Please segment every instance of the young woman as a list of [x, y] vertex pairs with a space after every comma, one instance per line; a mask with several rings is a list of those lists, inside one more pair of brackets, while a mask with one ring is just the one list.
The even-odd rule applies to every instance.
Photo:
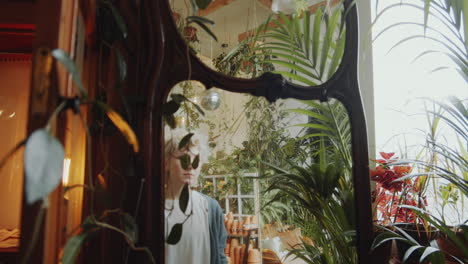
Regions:
[[[202, 164], [207, 161], [207, 139], [199, 134], [194, 134], [183, 148], [179, 150], [179, 143], [189, 132], [179, 129], [166, 133], [165, 152], [165, 198], [165, 237], [166, 241], [165, 248], [165, 256], [166, 264], [223, 264], [227, 263], [224, 251], [226, 245], [227, 233], [224, 226], [222, 211], [217, 201], [189, 188], [189, 197], [186, 210], [182, 211], [179, 205], [179, 199], [186, 184], [190, 187], [195, 186], [199, 177]], [[178, 235], [171, 236], [171, 232], [177, 233], [174, 229], [180, 229], [181, 225], [182, 234], [177, 242]], [[186, 159], [184, 167], [182, 159]]]

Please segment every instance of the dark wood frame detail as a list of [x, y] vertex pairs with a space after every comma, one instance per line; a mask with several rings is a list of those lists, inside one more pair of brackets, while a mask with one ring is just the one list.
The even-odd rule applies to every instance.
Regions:
[[[199, 81], [204, 84], [206, 88], [217, 87], [231, 92], [248, 93], [258, 96], [263, 96], [272, 102], [280, 98], [293, 98], [307, 100], [319, 100], [324, 101], [334, 98], [342, 102], [346, 108], [350, 118], [352, 135], [353, 169], [357, 223], [357, 242], [359, 263], [370, 263], [370, 246], [373, 238], [369, 172], [367, 134], [365, 117], [357, 77], [358, 47], [358, 31], [357, 10], [352, 0], [344, 0], [344, 7], [350, 9], [346, 19], [346, 46], [342, 61], [336, 73], [324, 84], [313, 87], [305, 87], [292, 84], [280, 75], [268, 73], [256, 79], [239, 79], [226, 76], [212, 70], [197, 59], [196, 55], [191, 52], [178, 32], [172, 17], [169, 2], [165, 1], [150, 1], [142, 4], [142, 22], [149, 33], [143, 45], [147, 48], [147, 64], [143, 64], [147, 69], [147, 74], [143, 76], [142, 85], [147, 85], [148, 93], [146, 109], [146, 117], [143, 121], [143, 151], [146, 186], [146, 201], [140, 212], [144, 215], [143, 238], [142, 242], [150, 248], [160, 263], [164, 263], [164, 240], [163, 235], [164, 225], [163, 208], [164, 196], [162, 187], [164, 183], [163, 170], [163, 140], [161, 107], [172, 87], [179, 82], [189, 79]], [[187, 63], [191, 64], [190, 70]]]

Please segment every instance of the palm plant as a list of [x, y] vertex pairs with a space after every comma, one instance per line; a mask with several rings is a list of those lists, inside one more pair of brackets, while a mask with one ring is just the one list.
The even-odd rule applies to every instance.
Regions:
[[[401, 1], [383, 8], [376, 17], [375, 21], [386, 12], [402, 6], [414, 9], [421, 12], [424, 16], [424, 21], [421, 23], [404, 21], [393, 24], [387, 27], [378, 34], [375, 39], [388, 30], [392, 28], [399, 27], [405, 25], [411, 25], [418, 26], [424, 29], [424, 34], [414, 35], [406, 37], [397, 42], [393, 47], [395, 47], [403, 43], [416, 39], [426, 39], [442, 45], [443, 50], [426, 50], [419, 54], [416, 59], [429, 54], [438, 53], [446, 55], [455, 63], [457, 72], [468, 82], [468, 2], [464, 0], [420, 0], [418, 4], [417, 1]], [[439, 28], [432, 27], [430, 21], [435, 20], [443, 26]], [[441, 66], [433, 70], [435, 71], [449, 68], [446, 66]]]
[[464, 196], [468, 196], [468, 155], [466, 147], [468, 143], [468, 108], [465, 101], [451, 96], [450, 100], [451, 104], [439, 103], [440, 107], [445, 111], [441, 112], [432, 112], [435, 115], [448, 125], [451, 130], [455, 133], [458, 143], [458, 149], [447, 144], [435, 141], [429, 142], [432, 147], [432, 151], [445, 161], [445, 165], [435, 166], [428, 164], [434, 170], [436, 175], [448, 181], [456, 186]]
[[[288, 253], [307, 261], [307, 263], [355, 263], [357, 259], [354, 244], [354, 224], [353, 195], [348, 191], [341, 189], [340, 181], [343, 177], [343, 171], [342, 167], [332, 162], [324, 164], [313, 164], [300, 166], [292, 163], [290, 170], [285, 170], [270, 164], [277, 174], [269, 177], [270, 184], [266, 192], [277, 191], [273, 201], [286, 197], [292, 202], [293, 222], [304, 230], [304, 235], [308, 236], [313, 241], [313, 247], [303, 244]], [[310, 257], [317, 252], [321, 252], [319, 257]]]
[[300, 13], [296, 13], [289, 16], [279, 13], [278, 18], [272, 20], [268, 20], [259, 30], [256, 36], [249, 40], [255, 42], [260, 41], [262, 43], [254, 45], [252, 56], [256, 56], [260, 51], [268, 51], [273, 58], [264, 62], [273, 64], [278, 70], [273, 71], [301, 84], [313, 86], [320, 84], [328, 80], [338, 67], [344, 52], [345, 40], [344, 13], [342, 5], [338, 5], [327, 12], [324, 8], [320, 8], [313, 14], [308, 11]]
[[[351, 135], [349, 119], [345, 107], [338, 101], [332, 100], [322, 104], [312, 101], [301, 101], [306, 107], [305, 109], [301, 108], [297, 109], [289, 109], [288, 111], [300, 114], [305, 115], [309, 118], [309, 122], [304, 124], [295, 124], [298, 126], [308, 128], [308, 132], [299, 139], [311, 139], [309, 146], [314, 148], [313, 154], [318, 156], [322, 155], [333, 156], [335, 160], [339, 161], [342, 166], [346, 169], [346, 175], [350, 176], [352, 164], [351, 145]], [[317, 160], [324, 160], [323, 158]]]

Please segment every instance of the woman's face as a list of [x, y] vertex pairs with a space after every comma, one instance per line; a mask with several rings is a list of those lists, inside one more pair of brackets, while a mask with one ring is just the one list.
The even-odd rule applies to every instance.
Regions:
[[[200, 163], [196, 169], [192, 168], [192, 163], [197, 155], [187, 150], [182, 151], [177, 150], [171, 154], [168, 161], [169, 164], [166, 164], [169, 171], [170, 178], [169, 182], [177, 185], [181, 185], [188, 184], [192, 186], [196, 185], [201, 169], [201, 165]], [[182, 168], [181, 162], [180, 162], [179, 158], [185, 154], [189, 155], [190, 159], [190, 164], [186, 170]]]

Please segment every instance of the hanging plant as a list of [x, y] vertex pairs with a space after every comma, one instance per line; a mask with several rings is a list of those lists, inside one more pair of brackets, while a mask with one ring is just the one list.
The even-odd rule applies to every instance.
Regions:
[[197, 28], [188, 25], [184, 27], [183, 32], [185, 39], [190, 42], [199, 42], [197, 35]]

